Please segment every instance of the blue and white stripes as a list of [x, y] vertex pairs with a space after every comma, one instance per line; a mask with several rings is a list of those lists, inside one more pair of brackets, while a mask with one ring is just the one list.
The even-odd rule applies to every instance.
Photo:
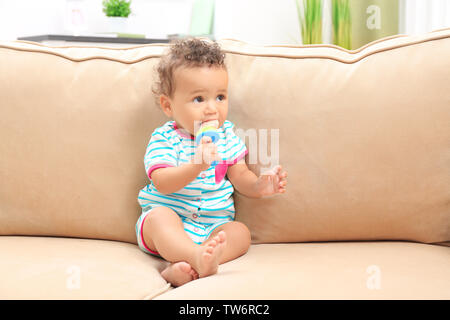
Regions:
[[[150, 211], [153, 207], [164, 206], [172, 209], [181, 217], [187, 233], [196, 242], [205, 240], [212, 231], [211, 227], [216, 227], [224, 223], [234, 220], [235, 212], [233, 198], [234, 187], [226, 177], [216, 185], [214, 167], [212, 166], [200, 173], [198, 177], [183, 188], [170, 194], [163, 194], [158, 191], [152, 182], [146, 186], [139, 192], [138, 201], [144, 213]], [[196, 146], [194, 137], [187, 135], [177, 128], [175, 121], [169, 121], [161, 127], [156, 129], [153, 133], [148, 144], [144, 159], [145, 169], [150, 178], [152, 171], [159, 168], [179, 166], [190, 161], [195, 154]], [[234, 125], [229, 121], [225, 121], [222, 127], [218, 128], [219, 138], [217, 143], [218, 151], [220, 157], [230, 163], [237, 158], [242, 157], [247, 151], [245, 144], [233, 132]]]

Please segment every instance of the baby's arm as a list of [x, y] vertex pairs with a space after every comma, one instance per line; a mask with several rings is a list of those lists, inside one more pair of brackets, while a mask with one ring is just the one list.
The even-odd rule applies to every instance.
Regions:
[[155, 187], [160, 193], [167, 194], [175, 192], [181, 189], [191, 182], [203, 171], [209, 168], [212, 161], [221, 159], [218, 156], [216, 145], [212, 143], [210, 137], [205, 137], [201, 140], [201, 144], [197, 147], [195, 155], [191, 162], [175, 167], [158, 168], [151, 172], [150, 177], [152, 180]]
[[235, 164], [229, 167], [227, 171], [227, 176], [230, 181], [233, 185], [235, 189], [245, 196], [253, 198], [260, 198], [261, 196], [257, 191], [255, 187], [258, 178], [253, 172], [249, 170], [243, 159]]
[[267, 172], [257, 177], [253, 172], [249, 170], [243, 159], [238, 162], [229, 168], [226, 175], [237, 191], [246, 196], [252, 198], [261, 198], [261, 197], [279, 193], [285, 193], [287, 181], [287, 173], [283, 171], [280, 165], [276, 166]]
[[160, 193], [167, 194], [175, 192], [181, 189], [191, 182], [199, 175], [202, 170], [201, 165], [193, 163], [187, 163], [177, 167], [171, 167], [161, 168], [154, 170], [151, 174], [151, 178], [155, 187]]

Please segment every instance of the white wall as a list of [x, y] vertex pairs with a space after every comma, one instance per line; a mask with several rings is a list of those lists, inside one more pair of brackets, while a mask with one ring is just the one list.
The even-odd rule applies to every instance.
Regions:
[[13, 40], [18, 36], [35, 34], [33, 35], [43, 34], [56, 31], [61, 30], [63, 26], [60, 17], [60, 11], [63, 10], [64, 2], [59, 0], [30, 1], [20, 0], [16, 1], [4, 0], [0, 0], [0, 39], [7, 40]]
[[409, 34], [417, 34], [450, 27], [450, 0], [400, 0], [400, 27], [399, 29], [400, 33]]
[[[301, 44], [301, 37], [296, 9], [294, 0], [216, 0], [216, 7], [214, 29], [216, 38], [233, 38], [257, 44]], [[86, 23], [85, 33], [109, 32], [108, 25], [102, 10], [102, 0], [0, 0], [0, 40], [13, 40], [21, 36], [26, 36], [48, 34], [70, 34], [65, 21], [66, 9], [66, 4], [70, 2], [84, 3]], [[144, 34], [152, 38], [165, 38], [167, 34], [180, 33], [187, 33], [189, 29], [192, 4], [194, 0], [132, 0], [132, 8], [133, 14], [130, 19], [128, 32]], [[400, 0], [400, 33], [421, 33], [443, 28], [450, 27], [450, 0]], [[325, 43], [329, 43], [330, 39], [331, 27], [330, 14], [324, 18], [324, 32], [323, 39]], [[325, 0], [325, 6], [329, 6], [330, 0]]]
[[301, 36], [295, 0], [216, 0], [215, 8], [214, 27], [214, 34], [217, 39], [224, 38], [232, 38], [242, 40], [250, 43], [267, 44], [278, 44], [301, 43]]

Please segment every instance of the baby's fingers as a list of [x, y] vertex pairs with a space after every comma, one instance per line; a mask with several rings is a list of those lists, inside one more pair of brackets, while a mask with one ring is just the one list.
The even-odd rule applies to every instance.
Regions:
[[280, 165], [276, 165], [276, 166], [272, 168], [272, 172], [277, 175], [279, 175], [282, 169], [282, 166]]
[[283, 174], [279, 176], [284, 177], [282, 178], [281, 178], [279, 183], [278, 184], [278, 189], [279, 187], [278, 192], [280, 193], [284, 193], [286, 191], [287, 179], [286, 181], [287, 174]]
[[211, 137], [207, 136], [203, 136], [205, 137], [202, 137], [201, 142], [201, 144], [207, 144], [212, 142], [212, 141]]

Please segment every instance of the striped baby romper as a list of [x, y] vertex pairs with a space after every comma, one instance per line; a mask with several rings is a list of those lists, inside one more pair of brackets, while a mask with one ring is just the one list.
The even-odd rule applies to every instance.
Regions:
[[[138, 201], [142, 209], [142, 213], [136, 224], [136, 234], [139, 247], [145, 252], [156, 255], [158, 254], [147, 248], [143, 240], [142, 227], [146, 217], [154, 207], [163, 206], [170, 208], [181, 218], [186, 232], [195, 243], [200, 244], [206, 240], [214, 229], [221, 225], [234, 220], [235, 213], [233, 197], [232, 196], [234, 189], [232, 185], [225, 175], [221, 180], [216, 182], [215, 166], [211, 166], [206, 170], [202, 171], [195, 179], [183, 188], [171, 194], [161, 194], [153, 185], [152, 181], [139, 192]], [[175, 121], [168, 121], [163, 126], [156, 129], [151, 136], [144, 159], [146, 173], [149, 178], [152, 171], [159, 168], [179, 166], [190, 161], [195, 153], [196, 145], [194, 137], [185, 130], [177, 128]], [[234, 124], [227, 120], [218, 130], [219, 139], [216, 143], [222, 166], [225, 168], [244, 158], [248, 152], [246, 146], [233, 130]]]

